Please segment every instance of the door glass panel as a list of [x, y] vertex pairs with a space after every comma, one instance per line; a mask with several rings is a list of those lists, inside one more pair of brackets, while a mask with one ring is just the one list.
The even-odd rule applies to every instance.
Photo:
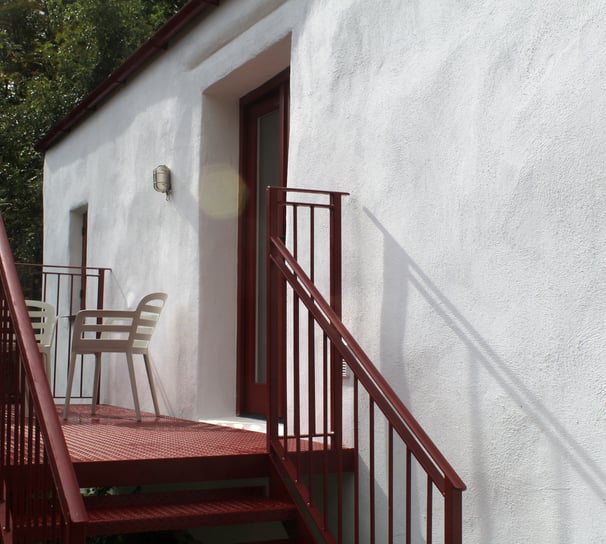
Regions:
[[266, 383], [266, 238], [266, 223], [267, 219], [266, 206], [266, 187], [279, 185], [280, 149], [279, 111], [275, 110], [259, 118], [257, 122], [257, 247], [256, 266], [257, 270], [256, 305], [256, 354], [255, 377], [257, 383]]

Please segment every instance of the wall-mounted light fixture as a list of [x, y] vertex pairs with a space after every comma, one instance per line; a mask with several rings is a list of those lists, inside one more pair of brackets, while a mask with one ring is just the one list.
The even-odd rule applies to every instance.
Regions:
[[171, 190], [171, 173], [169, 168], [165, 165], [160, 165], [154, 169], [153, 174], [153, 186], [156, 191], [166, 194], [166, 198], [168, 201]]

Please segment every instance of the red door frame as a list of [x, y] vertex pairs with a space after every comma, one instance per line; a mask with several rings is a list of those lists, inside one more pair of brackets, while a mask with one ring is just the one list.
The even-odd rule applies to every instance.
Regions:
[[250, 93], [241, 98], [240, 105], [240, 176], [244, 184], [246, 194], [239, 218], [238, 233], [238, 311], [237, 334], [237, 413], [245, 415], [266, 416], [268, 408], [268, 388], [266, 384], [256, 383], [255, 366], [257, 349], [256, 326], [256, 292], [257, 278], [256, 268], [257, 250], [256, 235], [257, 213], [257, 121], [262, 115], [278, 110], [280, 122], [279, 185], [286, 186], [289, 124], [289, 82], [290, 70], [287, 69]]
[[82, 213], [82, 230], [81, 259], [81, 279], [80, 302], [80, 309], [86, 309], [87, 281], [87, 274], [88, 230], [88, 212], [87, 210]]

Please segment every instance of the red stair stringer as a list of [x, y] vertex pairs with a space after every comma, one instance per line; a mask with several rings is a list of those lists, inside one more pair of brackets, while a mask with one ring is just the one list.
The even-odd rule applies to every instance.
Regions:
[[280, 470], [273, 459], [271, 458], [269, 468], [270, 495], [280, 499], [293, 505], [296, 510], [296, 517], [294, 522], [284, 524], [286, 530], [293, 542], [300, 544], [312, 544], [321, 542], [314, 534], [310, 524], [308, 520], [309, 514], [303, 506], [299, 506], [297, 501], [290, 488], [286, 485], [284, 472]]

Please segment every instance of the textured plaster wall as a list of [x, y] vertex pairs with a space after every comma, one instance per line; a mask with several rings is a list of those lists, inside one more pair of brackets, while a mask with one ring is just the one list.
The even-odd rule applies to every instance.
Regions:
[[[300, 5], [283, 6], [283, 0], [244, 1], [227, 1], [194, 31], [189, 33], [119, 92], [96, 113], [47, 153], [45, 163], [45, 263], [72, 263], [78, 243], [70, 250], [70, 218], [75, 210], [88, 207], [88, 265], [112, 268], [106, 295], [106, 307], [132, 307], [146, 293], [160, 290], [170, 295], [151, 347], [152, 359], [162, 413], [203, 418], [231, 415], [235, 412], [236, 354], [236, 278], [239, 98], [289, 65], [290, 35]], [[132, 399], [123, 361], [117, 356], [105, 369], [102, 401], [131, 406]], [[152, 170], [160, 164], [169, 165], [174, 190], [169, 201], [152, 189]], [[137, 373], [143, 408], [152, 409], [144, 372]]]
[[289, 182], [349, 191], [344, 226], [344, 315], [357, 337], [469, 485], [464, 497], [465, 543], [604, 543], [606, 532], [606, 369], [606, 228], [605, 121], [606, 117], [605, 2], [515, 1], [318, 2], [312, 2], [293, 49]]
[[[344, 318], [364, 347], [470, 487], [464, 496], [465, 543], [597, 544], [606, 536], [606, 369], [606, 274], [605, 180], [606, 118], [606, 10], [602, 1], [414, 1], [320, 0], [260, 1], [230, 0], [126, 87], [98, 113], [47, 154], [45, 170], [45, 261], [68, 261], [69, 213], [87, 203], [89, 212], [89, 264], [112, 266], [109, 305], [131, 305], [148, 290], [166, 290], [171, 297], [152, 351], [164, 412], [209, 418], [234, 411], [235, 377], [237, 134], [238, 98], [291, 63], [291, 122], [288, 184], [348, 191], [344, 221]], [[161, 162], [171, 167], [176, 190], [169, 203], [151, 189], [151, 170]], [[128, 385], [111, 370], [109, 400], [130, 404]]]

